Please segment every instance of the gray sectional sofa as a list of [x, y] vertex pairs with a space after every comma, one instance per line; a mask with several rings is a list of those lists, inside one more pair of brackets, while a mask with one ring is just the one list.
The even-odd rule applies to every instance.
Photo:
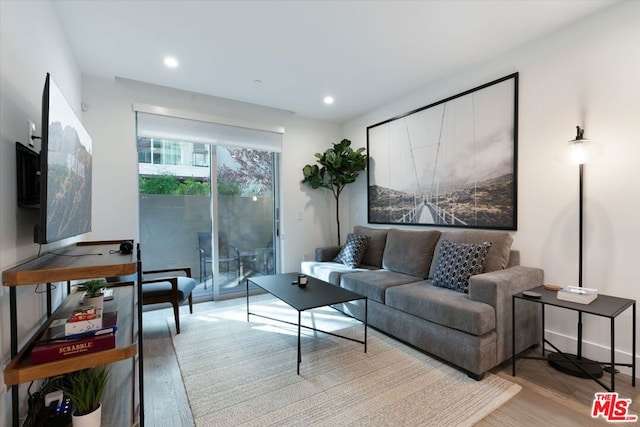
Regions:
[[[358, 266], [352, 267], [333, 261], [342, 248], [338, 246], [316, 249], [316, 260], [303, 262], [300, 269], [303, 273], [367, 296], [369, 325], [463, 369], [472, 378], [480, 380], [487, 371], [511, 357], [512, 351], [512, 295], [543, 284], [543, 270], [519, 265], [519, 252], [511, 249], [512, 237], [506, 232], [472, 230], [452, 231], [384, 229], [356, 226], [352, 234], [367, 237], [366, 249]], [[446, 261], [451, 252], [448, 247], [476, 246], [489, 241], [490, 246], [480, 272], [468, 278], [468, 290], [442, 287]], [[536, 305], [517, 300], [516, 351], [521, 351], [540, 342], [540, 312]], [[364, 304], [355, 302], [342, 305], [338, 308], [355, 317], [363, 319]], [[434, 278], [438, 280], [438, 286], [434, 286]]]

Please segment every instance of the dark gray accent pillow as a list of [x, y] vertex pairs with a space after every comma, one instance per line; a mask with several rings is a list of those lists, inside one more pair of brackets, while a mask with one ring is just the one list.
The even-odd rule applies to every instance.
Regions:
[[362, 259], [361, 264], [381, 268], [382, 266], [382, 260], [387, 238], [388, 229], [379, 229], [360, 226], [354, 226], [354, 234], [362, 235], [370, 237], [367, 246], [367, 248]]
[[[447, 240], [451, 242], [460, 243], [476, 243], [491, 242], [491, 247], [489, 250], [483, 272], [490, 272], [505, 269], [509, 263], [510, 251], [513, 240], [512, 236], [508, 232], [502, 231], [474, 230], [461, 230], [459, 231], [443, 231], [441, 237], [441, 241]], [[429, 278], [433, 278], [437, 264], [439, 255], [439, 244], [430, 270]]]
[[434, 286], [453, 289], [460, 292], [468, 293], [469, 279], [472, 275], [480, 274], [483, 270], [491, 243], [490, 242], [476, 243], [454, 243], [444, 239], [440, 244], [439, 255], [433, 281]]
[[360, 264], [368, 243], [370, 237], [366, 236], [349, 233], [347, 236], [346, 242], [334, 260], [335, 262], [342, 263], [352, 268], [356, 267]]
[[387, 235], [387, 239], [382, 262], [383, 268], [396, 272], [424, 278], [428, 275], [436, 245], [440, 236], [440, 232], [435, 230], [425, 231], [390, 229]]

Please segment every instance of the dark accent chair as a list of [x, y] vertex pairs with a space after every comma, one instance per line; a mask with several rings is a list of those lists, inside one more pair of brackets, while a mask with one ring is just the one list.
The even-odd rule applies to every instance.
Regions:
[[[236, 271], [237, 277], [239, 277], [240, 253], [236, 247], [228, 244], [227, 235], [223, 232], [218, 232], [218, 245], [219, 255], [218, 260], [219, 264], [226, 264], [226, 271], [230, 271], [232, 263]], [[208, 277], [207, 270], [207, 266], [212, 264], [212, 232], [197, 232], [198, 242], [198, 249], [200, 261], [200, 283]]]
[[[193, 307], [192, 292], [198, 283], [191, 276], [191, 268], [187, 267], [176, 268], [142, 271], [142, 279], [141, 288], [143, 305], [151, 304], [166, 303], [172, 303], [176, 327], [176, 333], [180, 335], [180, 330], [179, 307], [181, 303], [188, 299], [189, 309], [190, 313], [193, 314]], [[140, 250], [138, 250], [138, 258], [141, 260]]]
[[[191, 269], [188, 267], [184, 267], [146, 271], [142, 270], [140, 243], [137, 247], [138, 269], [138, 273], [126, 276], [112, 277], [105, 278], [109, 283], [120, 282], [125, 282], [139, 280], [141, 283], [142, 305], [162, 303], [168, 303], [172, 304], [173, 308], [177, 334], [180, 334], [179, 305], [188, 299], [190, 313], [193, 313], [193, 309], [192, 292], [198, 283], [191, 277]], [[154, 276], [145, 278], [145, 274]], [[169, 273], [181, 273], [179, 274], [167, 274]]]

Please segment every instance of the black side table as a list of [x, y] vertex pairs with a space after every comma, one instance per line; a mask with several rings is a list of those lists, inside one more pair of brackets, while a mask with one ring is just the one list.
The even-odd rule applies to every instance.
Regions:
[[[621, 366], [628, 366], [632, 368], [632, 386], [635, 387], [636, 367], [636, 301], [628, 299], [599, 294], [597, 298], [589, 304], [581, 304], [557, 299], [556, 291], [550, 291], [540, 286], [529, 290], [540, 294], [542, 298], [536, 299], [527, 297], [520, 293], [513, 295], [512, 300], [512, 376], [516, 376], [516, 368], [515, 339], [516, 299], [528, 301], [541, 304], [542, 334], [542, 356], [545, 352], [545, 344], [549, 344], [554, 349], [563, 357], [607, 390], [611, 392], [615, 391], [615, 347], [614, 343], [615, 333], [615, 318], [627, 309], [632, 306], [632, 360], [631, 364], [617, 363]], [[545, 305], [554, 306], [578, 312], [579, 316], [585, 313], [610, 319], [610, 363], [611, 383], [609, 387], [570, 359], [561, 351], [545, 338]], [[582, 332], [578, 330], [578, 354], [581, 355], [582, 343]]]

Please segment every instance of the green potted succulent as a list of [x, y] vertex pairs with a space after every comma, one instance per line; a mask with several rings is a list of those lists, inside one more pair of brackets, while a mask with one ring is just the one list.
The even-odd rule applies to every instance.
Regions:
[[350, 147], [351, 141], [347, 139], [343, 139], [340, 143], [336, 143], [330, 148], [323, 153], [316, 153], [315, 156], [319, 165], [304, 165], [303, 170], [304, 179], [301, 181], [314, 189], [322, 187], [331, 190], [336, 202], [336, 214], [338, 246], [341, 242], [339, 211], [339, 203], [340, 195], [346, 185], [355, 182], [361, 171], [365, 170], [367, 157], [362, 147], [356, 150]]
[[101, 402], [102, 396], [109, 377], [109, 369], [107, 365], [103, 365], [69, 373], [65, 381], [63, 387], [63, 392], [71, 401], [73, 407], [72, 422], [74, 427], [79, 427], [100, 426], [102, 409]]
[[83, 283], [79, 285], [81, 289], [86, 292], [86, 296], [92, 298], [100, 295], [103, 288], [107, 287], [108, 283], [103, 279], [95, 279]]

